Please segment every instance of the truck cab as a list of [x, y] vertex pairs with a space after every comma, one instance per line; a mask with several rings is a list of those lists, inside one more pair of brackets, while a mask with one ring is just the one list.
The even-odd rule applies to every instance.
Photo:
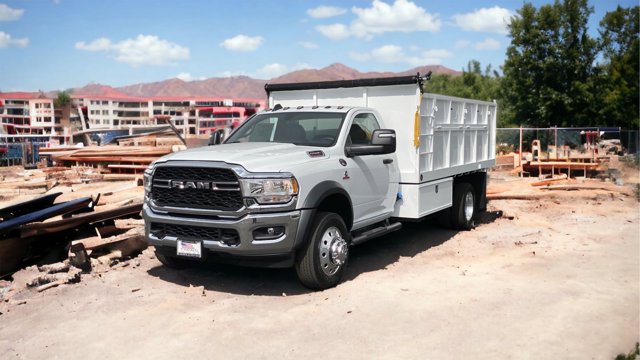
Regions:
[[[415, 139], [420, 139], [420, 110], [423, 105], [422, 84], [418, 77], [395, 79], [402, 83], [380, 85], [370, 83], [308, 83], [304, 89], [298, 84], [267, 89], [271, 108], [251, 117], [227, 138], [223, 144], [184, 151], [168, 155], [154, 162], [145, 173], [145, 204], [143, 210], [147, 239], [155, 246], [159, 261], [170, 267], [188, 266], [191, 261], [208, 259], [258, 266], [294, 267], [303, 285], [313, 289], [324, 289], [339, 284], [348, 262], [349, 247], [400, 228], [402, 220], [418, 220], [429, 214], [441, 211], [453, 227], [470, 228], [476, 211], [482, 207], [481, 199], [486, 182], [482, 164], [475, 155], [450, 175], [450, 166], [442, 168], [448, 171], [435, 179], [425, 178], [425, 147], [416, 146]], [[491, 133], [491, 124], [475, 125], [462, 129], [462, 141], [472, 133], [475, 147], [479, 132]], [[464, 159], [465, 149], [455, 153]], [[483, 146], [488, 147], [492, 141], [485, 141]]]

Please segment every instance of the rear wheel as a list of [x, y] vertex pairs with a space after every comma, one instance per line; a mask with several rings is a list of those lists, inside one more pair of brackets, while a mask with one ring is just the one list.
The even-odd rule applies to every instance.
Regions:
[[458, 183], [454, 185], [453, 194], [452, 207], [441, 212], [438, 217], [439, 223], [443, 226], [459, 230], [469, 230], [475, 227], [474, 219], [476, 214], [476, 198], [473, 186], [468, 183]]
[[311, 239], [307, 247], [295, 266], [298, 277], [303, 285], [311, 289], [318, 290], [326, 289], [337, 285], [341, 280], [347, 264], [349, 252], [349, 234], [342, 218], [335, 213], [321, 212], [316, 215], [312, 230]]
[[471, 229], [475, 226], [474, 219], [476, 210], [474, 189], [469, 183], [459, 183], [455, 185], [453, 193], [453, 206], [451, 210], [451, 224], [454, 229], [467, 230]]

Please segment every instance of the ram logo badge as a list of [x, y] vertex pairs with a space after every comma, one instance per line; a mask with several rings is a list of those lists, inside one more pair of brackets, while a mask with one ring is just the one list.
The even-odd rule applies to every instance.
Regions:
[[183, 189], [200, 189], [207, 190], [215, 188], [215, 183], [208, 182], [202, 181], [171, 181], [171, 186], [172, 188]]

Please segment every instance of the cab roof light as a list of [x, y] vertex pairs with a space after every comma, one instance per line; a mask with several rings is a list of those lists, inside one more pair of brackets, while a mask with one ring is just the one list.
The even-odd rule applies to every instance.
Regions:
[[325, 106], [325, 109], [327, 109], [331, 108], [331, 106]]
[[320, 107], [316, 105], [317, 106], [312, 106], [312, 109], [317, 109]]
[[303, 109], [305, 107], [303, 106], [299, 106], [297, 107], [298, 111], [299, 109]]

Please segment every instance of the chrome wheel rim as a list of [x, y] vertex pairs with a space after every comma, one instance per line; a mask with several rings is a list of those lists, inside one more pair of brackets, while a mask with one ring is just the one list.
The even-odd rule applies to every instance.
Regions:
[[336, 227], [329, 227], [324, 232], [321, 238], [319, 256], [321, 269], [327, 276], [331, 276], [335, 274], [346, 261], [348, 256], [348, 245], [341, 235], [339, 229]]
[[464, 213], [466, 222], [471, 221], [471, 220], [473, 216], [474, 208], [474, 202], [473, 193], [471, 192], [467, 192], [465, 196], [464, 203]]

